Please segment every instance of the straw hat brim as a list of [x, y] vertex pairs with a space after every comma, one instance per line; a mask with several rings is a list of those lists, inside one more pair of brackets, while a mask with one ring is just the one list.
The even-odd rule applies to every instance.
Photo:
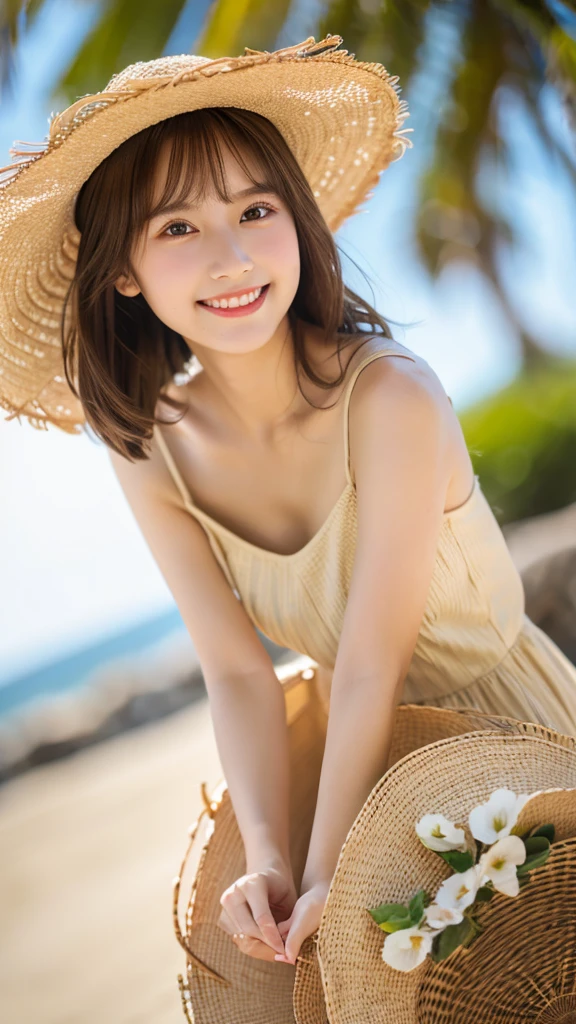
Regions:
[[[260, 961], [244, 954], [218, 925], [221, 909], [219, 898], [226, 887], [246, 870], [243, 846], [226, 786], [222, 783], [208, 800], [210, 822], [201, 847], [197, 851], [187, 909], [184, 946], [187, 950], [187, 986], [182, 988], [195, 1024], [219, 1024], [223, 1020], [234, 1020], [234, 1024], [326, 1024], [327, 1018], [315, 937], [310, 937], [303, 943], [296, 969], [289, 965]], [[297, 886], [303, 870], [313, 817], [327, 725], [328, 707], [317, 687], [313, 661], [303, 658], [280, 671], [286, 700], [291, 770], [291, 795], [290, 818], [291, 854]], [[410, 705], [397, 707], [389, 763], [394, 763], [425, 745], [476, 730], [496, 730], [504, 736], [533, 735], [573, 745], [570, 738], [560, 737], [545, 727], [477, 712]]]
[[[470, 999], [472, 957], [483, 962], [486, 973], [475, 982], [475, 999], [490, 986], [488, 949], [498, 941], [498, 913], [504, 901], [520, 929], [528, 901], [535, 899], [536, 879], [514, 899], [497, 895], [485, 911], [495, 919], [469, 950], [459, 950], [447, 961], [436, 965], [429, 957], [415, 970], [400, 973], [382, 962], [381, 954], [384, 936], [366, 911], [385, 902], [407, 903], [421, 888], [434, 897], [441, 882], [453, 872], [445, 862], [423, 846], [415, 831], [415, 823], [426, 813], [439, 811], [450, 820], [467, 826], [469, 811], [503, 786], [519, 794], [572, 789], [571, 793], [546, 792], [527, 805], [518, 825], [556, 823], [560, 841], [576, 834], [576, 740], [558, 735], [558, 742], [530, 734], [506, 735], [487, 731], [442, 740], [414, 752], [392, 767], [372, 792], [354, 823], [341, 852], [319, 929], [317, 952], [330, 1024], [432, 1024], [496, 1020], [512, 1024], [516, 1016], [495, 1017], [489, 1012], [490, 1000], [485, 1000], [478, 1016]], [[465, 972], [459, 974], [458, 958], [468, 958]], [[424, 1011], [423, 991], [432, 993]], [[450, 1013], [441, 1011], [443, 1000], [451, 1005]], [[323, 1019], [302, 1016], [301, 1024]], [[559, 843], [557, 857], [567, 858]], [[515, 935], [508, 933], [508, 944], [511, 949]], [[559, 951], [550, 949], [551, 959]]]
[[[221, 912], [220, 898], [225, 889], [246, 871], [243, 843], [226, 786], [223, 782], [209, 798], [209, 826], [200, 840], [203, 844], [196, 854], [186, 914], [186, 924], [182, 942], [186, 949], [187, 985], [181, 984], [184, 1011], [195, 1024], [221, 1024], [225, 1020], [237, 1024], [294, 1024], [292, 1003], [295, 969], [292, 965], [255, 959], [242, 952], [218, 923]], [[283, 684], [288, 730], [291, 782], [290, 791], [290, 854], [296, 886], [300, 883], [306, 858], [316, 799], [326, 732], [327, 717], [308, 658], [303, 657], [276, 671]], [[178, 892], [184, 881], [183, 874], [190, 852], [189, 848], [175, 886], [175, 922], [178, 936], [177, 910]]]
[[356, 211], [385, 168], [411, 144], [402, 125], [409, 112], [400, 97], [397, 81], [381, 64], [358, 61], [339, 46], [343, 37], [331, 35], [317, 42], [313, 39], [269, 53], [246, 48], [244, 56], [210, 59], [187, 54], [134, 64], [112, 78], [103, 92], [82, 98], [52, 120], [48, 140], [38, 151], [20, 151], [20, 162], [3, 169], [0, 192], [0, 406], [10, 413], [7, 419], [22, 415], [41, 430], [50, 422], [74, 434], [85, 419], [80, 402], [72, 395], [63, 373], [60, 330], [63, 298], [73, 276], [80, 236], [72, 218], [77, 192], [97, 166], [126, 139], [145, 128], [180, 113], [210, 106], [239, 106], [265, 116], [278, 128], [301, 166], [331, 232]]

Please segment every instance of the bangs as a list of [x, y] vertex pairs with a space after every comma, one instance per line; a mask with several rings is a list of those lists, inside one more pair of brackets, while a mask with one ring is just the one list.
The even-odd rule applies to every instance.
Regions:
[[[140, 236], [149, 221], [163, 213], [189, 203], [197, 207], [204, 199], [216, 197], [228, 204], [235, 201], [225, 174], [223, 155], [224, 145], [229, 149], [256, 190], [281, 194], [282, 182], [261, 146], [254, 147], [254, 140], [247, 136], [217, 107], [177, 115], [148, 129], [146, 146], [141, 159], [135, 160], [135, 171], [131, 194], [131, 218], [134, 235]], [[169, 156], [166, 176], [161, 195], [155, 199], [155, 177], [163, 147], [169, 144]], [[252, 157], [260, 175], [256, 178], [246, 159], [247, 151]]]

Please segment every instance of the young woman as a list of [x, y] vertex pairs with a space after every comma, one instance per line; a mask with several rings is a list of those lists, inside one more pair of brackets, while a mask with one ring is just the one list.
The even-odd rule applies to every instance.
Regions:
[[[110, 82], [109, 95], [132, 91], [93, 131], [64, 124], [62, 150], [85, 132], [67, 164], [78, 248], [61, 316], [65, 378], [92, 429], [108, 446], [111, 462], [144, 536], [176, 600], [197, 651], [208, 691], [217, 743], [246, 852], [246, 873], [222, 894], [221, 925], [248, 955], [294, 963], [303, 939], [316, 930], [342, 843], [357, 813], [384, 769], [398, 701], [480, 708], [576, 733], [576, 669], [525, 614], [522, 584], [473, 468], [457, 417], [436, 373], [423, 359], [392, 338], [387, 322], [345, 286], [331, 231], [353, 208], [390, 157], [402, 114], [385, 69], [378, 72], [372, 100], [391, 104], [388, 114], [362, 122], [368, 141], [375, 121], [382, 133], [368, 173], [350, 145], [358, 122], [337, 98], [327, 110], [319, 86], [374, 75], [374, 66], [332, 59], [333, 48], [308, 41], [278, 59], [248, 51], [241, 74], [212, 75], [174, 102], [192, 58], [170, 58], [131, 68]], [[278, 643], [315, 658], [330, 688], [329, 724], [314, 824], [299, 893], [290, 866], [287, 821], [289, 780], [283, 692], [254, 625]], [[25, 409], [64, 425], [37, 393]], [[308, 131], [309, 144], [296, 159], [299, 136]], [[307, 111], [289, 107], [304, 95]], [[5, 191], [15, 196], [18, 177]], [[304, 127], [312, 109], [314, 129]]]

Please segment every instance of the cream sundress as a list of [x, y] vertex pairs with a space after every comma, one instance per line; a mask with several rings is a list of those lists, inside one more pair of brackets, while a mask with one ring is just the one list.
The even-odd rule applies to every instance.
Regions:
[[[523, 586], [499, 525], [475, 475], [474, 489], [463, 504], [444, 514], [426, 607], [400, 701], [455, 708], [475, 707], [483, 711], [540, 723], [576, 736], [576, 668], [554, 643], [525, 613]], [[158, 427], [154, 430], [156, 439], [186, 509], [202, 524], [222, 571], [253, 624], [275, 643], [306, 655], [330, 671], [334, 667], [352, 573], [357, 535], [356, 493], [349, 462], [348, 408], [353, 386], [362, 369], [374, 359], [393, 354], [415, 360], [387, 339], [373, 338], [365, 344], [368, 352], [354, 369], [344, 391], [344, 442], [347, 485], [318, 531], [303, 548], [291, 554], [275, 553], [242, 539], [195, 505]]]

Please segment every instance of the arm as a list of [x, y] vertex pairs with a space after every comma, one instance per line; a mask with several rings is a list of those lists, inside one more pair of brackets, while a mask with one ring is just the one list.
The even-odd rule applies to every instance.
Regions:
[[109, 450], [112, 466], [149, 548], [175, 600], [199, 658], [207, 688], [218, 751], [246, 851], [248, 871], [257, 870], [265, 863], [289, 871], [288, 831], [288, 751], [284, 695], [270, 659], [242, 605], [233, 594], [215, 557], [203, 528], [180, 503], [180, 499], [160, 452], [153, 442], [149, 460], [130, 461]]
[[326, 744], [313, 827], [301, 891], [305, 893], [316, 885], [326, 893], [348, 831], [374, 785], [386, 769], [395, 709], [419, 632], [429, 590], [449, 480], [449, 450], [448, 403], [437, 377], [420, 365], [390, 358], [374, 361], [359, 377], [350, 405], [350, 439], [354, 457], [358, 510], [358, 536], [353, 573], [333, 677]]

